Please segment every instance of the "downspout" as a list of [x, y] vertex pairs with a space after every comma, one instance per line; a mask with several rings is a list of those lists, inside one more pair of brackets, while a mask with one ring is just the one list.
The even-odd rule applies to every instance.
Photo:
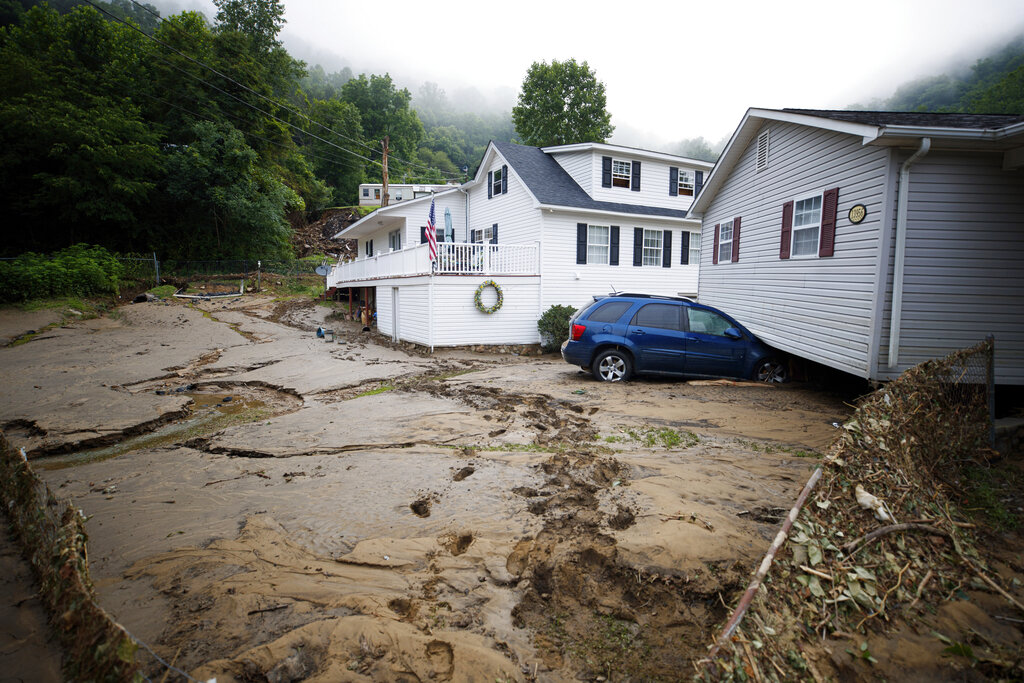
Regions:
[[919, 149], [901, 165], [899, 176], [899, 187], [897, 199], [896, 234], [896, 247], [893, 277], [893, 286], [888, 357], [888, 368], [893, 369], [898, 363], [899, 338], [901, 323], [903, 284], [905, 261], [910, 171], [910, 167], [930, 150], [931, 142], [929, 137], [921, 138]]

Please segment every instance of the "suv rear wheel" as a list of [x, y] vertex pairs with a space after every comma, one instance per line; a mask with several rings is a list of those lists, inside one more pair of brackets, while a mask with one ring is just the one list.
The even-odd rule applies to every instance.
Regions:
[[632, 362], [629, 355], [616, 349], [610, 349], [603, 352], [596, 357], [591, 365], [591, 370], [595, 378], [600, 381], [614, 382], [628, 380], [632, 375]]

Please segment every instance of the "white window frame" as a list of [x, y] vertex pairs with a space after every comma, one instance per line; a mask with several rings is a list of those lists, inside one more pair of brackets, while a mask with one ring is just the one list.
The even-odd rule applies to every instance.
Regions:
[[502, 193], [502, 168], [499, 167], [492, 172], [492, 197]]
[[[729, 220], [719, 224], [719, 235], [718, 258], [718, 263], [728, 263], [732, 262], [732, 247], [734, 236], [734, 220]], [[729, 237], [727, 241], [725, 238], [725, 232], [727, 228], [729, 232]], [[728, 254], [728, 258], [723, 258], [723, 253]]]
[[402, 248], [402, 230], [399, 228], [388, 233], [389, 249], [392, 251], [400, 251]]
[[369, 198], [369, 194], [370, 190], [369, 188], [362, 188], [362, 196], [365, 198]]
[[688, 265], [699, 265], [700, 261], [701, 243], [701, 232], [690, 232]]
[[770, 129], [765, 129], [757, 136], [756, 161], [756, 171], [759, 172], [767, 168], [769, 164], [770, 144]]
[[684, 169], [678, 169], [678, 175], [677, 192], [679, 196], [693, 196], [695, 188], [695, 171]]
[[[612, 187], [623, 187], [627, 189], [631, 188], [632, 172], [632, 162], [628, 160], [616, 159], [612, 158], [612, 171], [611, 169], [612, 179]], [[624, 166], [626, 170], [624, 172], [620, 169]]]
[[[587, 264], [592, 264], [609, 265], [610, 261], [610, 226], [598, 225], [588, 225], [587, 230]], [[600, 231], [604, 231], [603, 241], [600, 237]], [[603, 251], [603, 257], [595, 254], [601, 254]]]
[[[823, 191], [799, 196], [794, 198], [793, 211], [793, 221], [790, 232], [790, 258], [799, 259], [817, 258], [819, 253], [821, 233], [821, 221], [824, 202]], [[810, 222], [797, 226], [798, 213], [797, 208], [801, 202], [810, 201], [816, 198], [819, 199], [816, 222]], [[807, 232], [815, 230], [815, 239], [813, 251], [802, 254], [796, 254], [796, 240], [797, 232]]]
[[642, 255], [641, 266], [663, 266], [663, 230], [644, 229], [642, 247]]
[[[471, 231], [471, 242], [479, 244], [489, 244], [493, 236], [493, 226], [489, 226], [483, 229], [475, 229]], [[478, 237], [478, 240], [474, 239]]]

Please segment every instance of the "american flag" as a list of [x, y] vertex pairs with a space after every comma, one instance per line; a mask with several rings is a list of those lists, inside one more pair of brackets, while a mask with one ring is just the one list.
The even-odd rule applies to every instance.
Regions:
[[435, 223], [435, 207], [434, 200], [432, 197], [426, 229], [426, 234], [429, 252], [429, 258], [432, 263], [437, 260], [438, 250]]

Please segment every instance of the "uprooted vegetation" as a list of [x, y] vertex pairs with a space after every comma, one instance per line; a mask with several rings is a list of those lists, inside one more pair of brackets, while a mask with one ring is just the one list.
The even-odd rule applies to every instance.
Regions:
[[990, 342], [917, 367], [862, 402], [825, 463], [822, 480], [793, 525], [793, 533], [732, 640], [705, 666], [697, 667], [698, 680], [811, 680], [860, 678], [981, 679], [1019, 680], [1024, 674], [1022, 625], [1020, 537], [1005, 533], [1019, 518], [991, 489], [993, 480], [1009, 476], [1019, 504], [1021, 475], [1012, 463], [993, 461], [997, 454], [987, 448], [989, 423], [984, 381], [978, 379], [978, 365], [993, 352]]

